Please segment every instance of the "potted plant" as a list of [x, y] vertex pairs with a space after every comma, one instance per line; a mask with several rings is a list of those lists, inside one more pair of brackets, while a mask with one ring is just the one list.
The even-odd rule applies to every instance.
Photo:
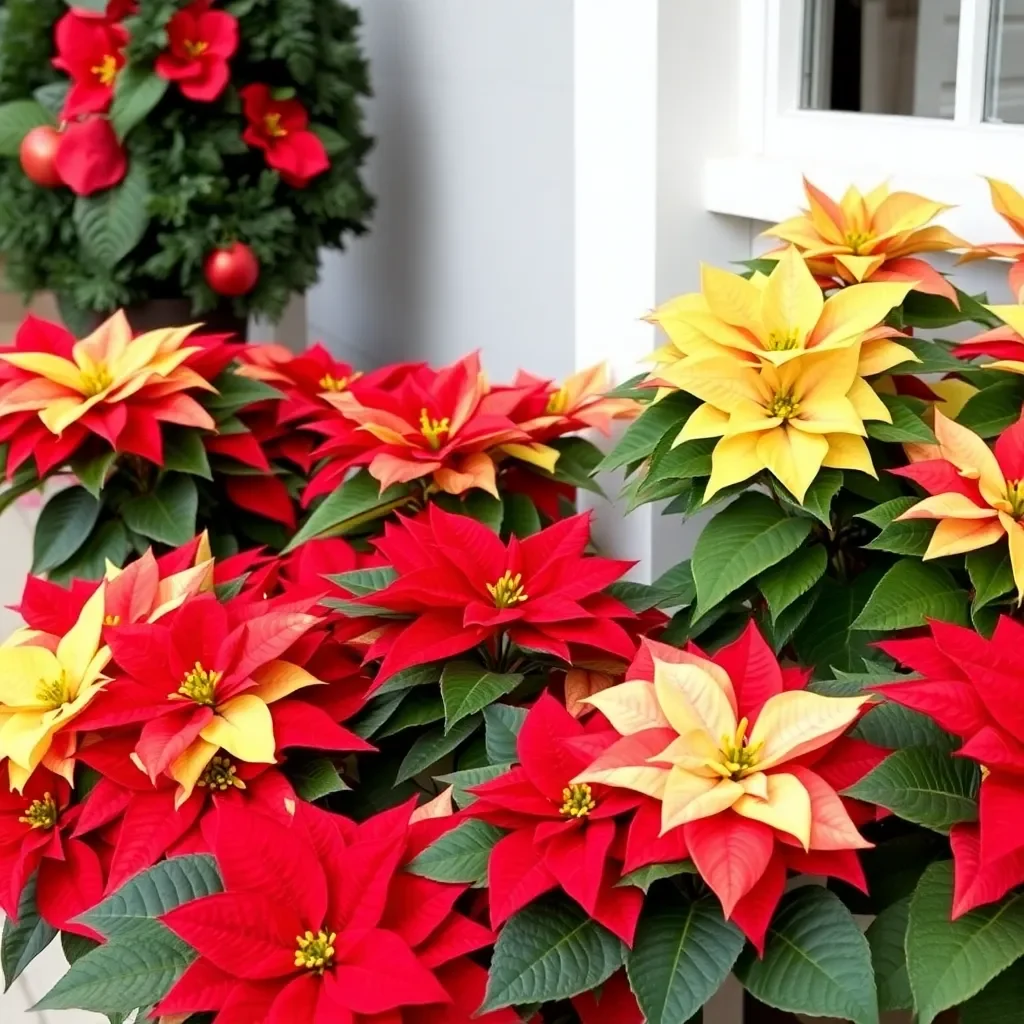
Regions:
[[212, 328], [242, 332], [248, 315], [278, 318], [292, 294], [304, 292], [317, 279], [320, 249], [342, 247], [347, 237], [363, 232], [373, 205], [359, 174], [371, 142], [364, 132], [360, 99], [369, 93], [367, 69], [357, 38], [359, 14], [344, 3], [318, 4], [303, 0], [109, 0], [84, 0], [71, 6], [60, 0], [10, 0], [0, 18], [0, 241], [10, 285], [26, 294], [45, 290], [56, 294], [64, 318], [84, 333], [122, 306], [137, 331], [203, 320]]

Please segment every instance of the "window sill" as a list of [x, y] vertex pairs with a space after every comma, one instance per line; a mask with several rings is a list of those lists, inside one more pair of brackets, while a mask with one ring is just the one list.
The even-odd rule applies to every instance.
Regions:
[[[982, 176], [965, 172], [949, 173], [927, 170], [897, 170], [904, 161], [890, 151], [885, 163], [852, 165], [820, 160], [800, 164], [764, 157], [718, 158], [705, 161], [703, 180], [703, 202], [708, 211], [773, 224], [795, 215], [806, 203], [801, 185], [804, 173], [818, 187], [837, 199], [851, 183], [865, 191], [888, 179], [891, 189], [909, 191], [955, 206], [940, 217], [941, 223], [955, 233], [976, 244], [1016, 240], [1012, 232], [992, 208], [987, 184]], [[1012, 183], [1024, 192], [1024, 171]]]

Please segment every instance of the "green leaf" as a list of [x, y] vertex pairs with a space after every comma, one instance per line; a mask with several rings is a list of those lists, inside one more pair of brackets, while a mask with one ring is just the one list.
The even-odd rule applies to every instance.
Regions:
[[854, 630], [879, 630], [887, 632], [926, 625], [927, 619], [966, 624], [967, 596], [947, 569], [933, 563], [926, 563], [913, 559], [902, 559], [889, 569], [878, 583], [860, 614], [850, 628]]
[[135, 919], [126, 925], [115, 940], [98, 947], [77, 961], [47, 994], [31, 1009], [38, 1010], [78, 1009], [104, 1013], [127, 1013], [139, 1007], [154, 1004], [162, 998], [195, 958], [195, 952], [160, 922], [152, 919]]
[[[958, 324], [968, 320], [994, 327], [1000, 322], [975, 299], [956, 288], [959, 305], [959, 309], [948, 297], [913, 291], [908, 294], [902, 305], [904, 325], [918, 328], [933, 329]], [[900, 339], [901, 345], [905, 341]]]
[[511, 918], [500, 932], [494, 950], [485, 998], [479, 1013], [516, 1005], [565, 999], [595, 989], [606, 981], [624, 963], [626, 947], [617, 937], [587, 917], [583, 910], [567, 900], [550, 898], [535, 902]]
[[617, 883], [615, 887], [622, 887], [631, 886], [639, 888], [646, 894], [655, 882], [668, 878], [677, 877], [682, 874], [692, 874], [697, 873], [696, 868], [692, 861], [687, 859], [668, 863], [651, 864], [637, 869], [627, 874]]
[[56, 81], [37, 87], [32, 94], [35, 100], [44, 107], [54, 121], [61, 115], [70, 87], [70, 81]]
[[517, 743], [519, 733], [526, 718], [527, 711], [523, 708], [497, 703], [485, 708], [484, 712], [486, 752], [489, 760], [492, 764], [514, 762], [518, 760]]
[[857, 513], [856, 518], [864, 519], [880, 529], [884, 529], [897, 518], [918, 502], [918, 498], [907, 496], [892, 499], [864, 512]]
[[976, 796], [980, 779], [977, 765], [965, 759], [951, 757], [946, 749], [910, 748], [894, 752], [852, 787], [845, 791], [845, 795], [879, 804], [906, 820], [943, 833], [959, 822], [977, 820]]
[[744, 936], [735, 925], [725, 921], [718, 901], [713, 897], [688, 902], [677, 894], [672, 898], [667, 892], [665, 896], [649, 904], [639, 922], [634, 945], [626, 964], [630, 984], [648, 1024], [684, 1024], [717, 990], [728, 976], [744, 945]]
[[189, 901], [221, 892], [223, 888], [214, 858], [206, 853], [171, 858], [131, 878], [125, 885], [82, 916], [81, 920], [107, 938], [119, 937], [126, 924], [141, 918], [156, 918]]
[[1001, 543], [969, 552], [966, 556], [966, 567], [975, 592], [972, 604], [972, 610], [977, 611], [1008, 593], [1015, 587], [1009, 553], [1009, 545]]
[[917, 357], [917, 361], [907, 361], [885, 371], [890, 374], [911, 374], [916, 375], [930, 373], [954, 373], [963, 369], [964, 362], [952, 355], [949, 344], [934, 339], [913, 337], [898, 339], [898, 343], [903, 347], [911, 350]]
[[593, 478], [601, 461], [602, 453], [594, 444], [582, 437], [570, 436], [556, 439], [549, 444], [559, 452], [554, 472], [550, 475], [540, 470], [534, 470], [538, 475], [601, 495], [603, 491]]
[[784, 610], [775, 621], [761, 621], [763, 632], [777, 654], [790, 642], [796, 632], [814, 612], [819, 598], [823, 590], [823, 581], [819, 581], [812, 588]]
[[884, 527], [879, 535], [863, 547], [868, 550], [878, 550], [900, 555], [924, 556], [936, 527], [935, 521], [923, 520], [909, 520], [892, 523]]
[[697, 613], [702, 614], [713, 608], [750, 579], [781, 561], [799, 548], [812, 529], [811, 521], [801, 517], [789, 517], [767, 496], [757, 493], [746, 493], [713, 518], [697, 539], [691, 561], [697, 594]]
[[374, 691], [374, 695], [378, 697], [414, 688], [419, 686], [439, 683], [442, 668], [441, 664], [432, 663], [404, 669], [392, 676]]
[[1024, 992], [1024, 959], [1016, 963], [1000, 974], [979, 993], [962, 1005], [959, 1010], [959, 1024], [1020, 1024], [1021, 1016], [1021, 999]]
[[920, 401], [903, 396], [894, 396], [882, 394], [878, 396], [887, 407], [892, 417], [892, 424], [877, 421], [873, 421], [866, 424], [868, 436], [884, 442], [910, 443], [917, 442], [935, 444], [934, 434], [920, 416], [918, 411], [924, 406]]
[[[240, 410], [260, 402], [283, 399], [283, 393], [262, 381], [243, 376], [229, 368], [212, 381], [218, 393], [205, 396], [203, 404], [218, 422], [218, 430], [224, 433], [225, 421], [229, 420]], [[233, 433], [245, 431], [232, 430]]]
[[428, 769], [444, 756], [452, 752], [478, 728], [482, 720], [478, 714], [462, 719], [448, 729], [438, 727], [418, 737], [410, 747], [398, 770], [396, 784], [401, 783]]
[[911, 900], [906, 940], [907, 966], [919, 1024], [930, 1024], [942, 1010], [962, 1003], [978, 993], [996, 976], [1024, 954], [1024, 892], [1011, 894], [998, 903], [980, 907], [954, 920], [950, 920], [953, 889], [953, 866], [949, 861], [933, 864], [925, 871]]
[[828, 563], [828, 556], [824, 547], [817, 544], [800, 550], [757, 578], [758, 587], [768, 603], [774, 625], [780, 614], [811, 589], [824, 574]]
[[1018, 376], [1007, 379], [1003, 379], [971, 396], [964, 405], [957, 417], [957, 421], [983, 438], [995, 437], [1020, 418], [1022, 400], [1024, 400], [1024, 382]]
[[880, 1011], [908, 1010], [912, 1008], [913, 1003], [906, 963], [905, 943], [910, 907], [910, 897], [905, 897], [886, 908], [878, 915], [867, 929], [866, 936], [871, 951]]
[[14, 982], [37, 956], [50, 944], [58, 931], [40, 917], [36, 904], [36, 887], [37, 877], [34, 873], [23, 888], [18, 904], [17, 925], [8, 917], [4, 918], [0, 953], [4, 982], [4, 992], [9, 991]]
[[842, 471], [834, 469], [824, 469], [819, 472], [806, 493], [802, 505], [780, 484], [772, 478], [772, 486], [781, 499], [793, 508], [808, 512], [827, 527], [831, 522], [831, 503], [842, 486], [844, 478]]
[[498, 777], [506, 772], [512, 767], [511, 763], [490, 765], [477, 768], [470, 768], [435, 776], [436, 781], [453, 786], [453, 799], [460, 808], [464, 808], [470, 805], [475, 801], [476, 797], [468, 792], [469, 789]]
[[391, 584], [397, 577], [397, 572], [390, 565], [350, 571], [325, 577], [337, 585], [343, 590], [357, 597], [363, 597], [383, 589]]
[[464, 515], [485, 525], [496, 533], [500, 532], [504, 515], [504, 506], [501, 500], [479, 489], [475, 489], [462, 496], [440, 494], [435, 496], [434, 501], [445, 510], [454, 514]]
[[486, 881], [490, 855], [496, 843], [506, 834], [503, 830], [476, 819], [470, 819], [443, 835], [409, 863], [406, 867], [407, 872], [440, 882], [477, 885]]
[[638, 614], [658, 606], [665, 597], [655, 586], [634, 581], [621, 580], [613, 583], [604, 589], [604, 593], [619, 600], [632, 611]]
[[198, 495], [196, 485], [192, 477], [185, 474], [169, 473], [161, 479], [153, 492], [130, 499], [123, 507], [122, 514], [125, 524], [133, 531], [151, 540], [174, 547], [183, 545], [196, 534], [196, 521], [198, 506]]
[[91, 534], [84, 545], [69, 559], [51, 570], [48, 575], [50, 580], [60, 583], [74, 579], [97, 580], [104, 576], [108, 561], [118, 566], [123, 566], [132, 549], [125, 526], [118, 520], [108, 520]]
[[468, 716], [480, 711], [500, 698], [512, 692], [525, 679], [521, 673], [498, 673], [492, 672], [475, 663], [466, 661], [454, 661], [445, 665], [441, 677], [441, 694], [443, 698], [446, 722], [446, 731]]
[[608, 471], [647, 458], [670, 430], [675, 436], [698, 404], [696, 400], [683, 392], [676, 392], [647, 408], [627, 429], [618, 443], [596, 468], [600, 471]]
[[288, 763], [288, 778], [298, 796], [305, 801], [314, 802], [334, 793], [349, 790], [337, 767], [329, 758], [320, 756], [300, 761], [290, 756]]
[[749, 945], [740, 958], [736, 971], [739, 980], [756, 999], [778, 1009], [817, 1016], [834, 1017], [860, 1024], [878, 1024], [877, 996], [867, 941], [849, 912], [834, 894], [822, 888], [808, 885], [800, 887], [785, 896], [769, 928], [763, 960]]
[[852, 631], [851, 624], [861, 611], [878, 578], [877, 572], [867, 571], [847, 584], [827, 577], [820, 582], [820, 594], [807, 618], [794, 635], [794, 641], [801, 664], [817, 667], [823, 671], [829, 668], [856, 671], [873, 651], [869, 645], [877, 638], [878, 633]]
[[174, 471], [201, 477], [207, 480], [213, 479], [209, 461], [201, 434], [196, 429], [180, 428], [166, 428], [164, 439], [164, 459], [163, 468], [167, 471]]
[[134, 160], [123, 182], [95, 196], [78, 196], [74, 203], [72, 219], [85, 255], [104, 270], [112, 270], [136, 247], [145, 235], [149, 225], [150, 185], [143, 161]]
[[309, 128], [320, 140], [329, 156], [337, 156], [345, 152], [350, 147], [347, 139], [335, 129], [323, 124], [311, 124]]
[[378, 692], [368, 702], [356, 718], [347, 724], [352, 731], [364, 739], [370, 739], [397, 711], [401, 704], [408, 695], [408, 689], [382, 696]]
[[170, 82], [144, 66], [129, 64], [117, 76], [114, 95], [109, 116], [115, 132], [122, 141], [134, 127], [143, 122], [164, 96]]
[[54, 124], [54, 119], [45, 106], [35, 100], [18, 100], [0, 105], [0, 157], [18, 157], [23, 138], [34, 128]]
[[662, 608], [684, 607], [692, 603], [696, 597], [696, 587], [694, 582], [691, 561], [687, 559], [668, 570], [654, 581], [653, 586], [663, 596], [657, 605]]
[[408, 693], [396, 711], [375, 734], [377, 739], [383, 739], [408, 729], [430, 724], [441, 720], [445, 717], [444, 706], [440, 695], [434, 688], [429, 691], [418, 689]]
[[531, 536], [540, 531], [542, 525], [539, 513], [532, 501], [525, 494], [517, 493], [512, 493], [504, 495], [504, 503], [505, 507], [503, 524], [505, 532], [521, 539]]
[[72, 964], [92, 950], [96, 948], [99, 943], [92, 939], [69, 932], [60, 932], [60, 938], [63, 951], [68, 963]]
[[76, 458], [71, 460], [70, 467], [72, 472], [89, 493], [98, 499], [106, 481], [108, 473], [118, 457], [116, 452], [112, 449], [87, 460]]
[[381, 518], [409, 501], [410, 489], [406, 484], [396, 484], [381, 493], [379, 484], [366, 470], [361, 470], [321, 502], [282, 552], [287, 554], [311, 539], [327, 536], [337, 536], [375, 518]]
[[868, 710], [855, 726], [850, 735], [886, 749], [893, 750], [915, 747], [933, 747], [952, 751], [959, 742], [941, 729], [932, 719], [921, 713], [887, 700]]
[[68, 560], [85, 543], [96, 524], [100, 510], [100, 504], [84, 487], [74, 486], [58, 492], [45, 505], [39, 517], [33, 541], [33, 554], [32, 573], [41, 575]]

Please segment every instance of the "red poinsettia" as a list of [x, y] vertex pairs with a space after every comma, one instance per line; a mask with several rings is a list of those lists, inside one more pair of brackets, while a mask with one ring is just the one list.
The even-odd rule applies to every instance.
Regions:
[[634, 618], [627, 607], [601, 591], [629, 570], [631, 563], [583, 555], [590, 536], [590, 514], [572, 516], [522, 541], [513, 537], [506, 546], [490, 529], [468, 517], [449, 513], [432, 504], [424, 517], [386, 525], [384, 537], [374, 543], [398, 575], [386, 588], [360, 599], [363, 603], [416, 617], [411, 621], [391, 622], [368, 653], [368, 660], [384, 656], [376, 678], [378, 685], [403, 668], [457, 655], [502, 636], [526, 651], [538, 651], [570, 662], [572, 646], [582, 645], [628, 661], [636, 650], [634, 641], [618, 621]]
[[213, 430], [215, 421], [193, 396], [215, 390], [210, 381], [232, 358], [234, 346], [226, 344], [223, 336], [196, 336], [191, 328], [166, 329], [135, 336], [123, 314], [118, 313], [79, 343], [64, 327], [29, 316], [19, 328], [13, 345], [0, 347], [0, 441], [10, 442], [6, 470], [9, 478], [28, 458], [34, 458], [40, 476], [69, 458], [92, 435], [119, 451], [134, 454], [158, 464], [163, 462], [162, 422]]
[[579, 1016], [582, 1024], [644, 1024], [645, 1019], [630, 986], [625, 970], [618, 972], [602, 985], [599, 991], [585, 993], [572, 999], [572, 1004]]
[[333, 421], [323, 421], [313, 425], [327, 440], [315, 454], [330, 460], [307, 487], [304, 503], [337, 487], [352, 466], [366, 465], [383, 490], [392, 484], [430, 478], [440, 490], [457, 495], [476, 487], [497, 496], [496, 473], [499, 458], [510, 455], [553, 471], [559, 453], [546, 446], [534, 444], [530, 435], [509, 418], [524, 396], [522, 389], [490, 390], [477, 354], [473, 354], [438, 372], [425, 367], [409, 374], [398, 386], [330, 392], [325, 396], [341, 415]]
[[124, 179], [128, 166], [127, 154], [109, 121], [103, 116], [88, 116], [84, 119], [69, 123], [62, 131], [55, 159], [55, 165], [58, 176], [76, 195], [87, 196], [114, 186]]
[[[470, 790], [477, 798], [466, 813], [511, 831], [496, 843], [489, 861], [489, 899], [492, 927], [496, 927], [539, 896], [559, 886], [593, 918], [631, 945], [643, 900], [638, 888], [617, 886], [622, 870], [613, 853], [618, 830], [615, 818], [638, 805], [642, 797], [598, 785], [576, 784], [571, 781], [593, 761], [592, 735], [557, 701], [547, 693], [539, 698], [527, 715], [518, 738], [519, 767]], [[615, 742], [605, 723], [605, 746]], [[583, 741], [579, 750], [571, 741]], [[593, 719], [591, 729], [599, 727]]]
[[299, 101], [294, 99], [276, 100], [270, 85], [254, 84], [241, 89], [241, 94], [248, 126], [242, 135], [246, 143], [265, 152], [268, 165], [279, 172], [283, 180], [294, 187], [303, 188], [315, 177], [330, 169], [330, 162], [323, 144], [316, 134], [308, 129], [309, 121], [308, 113]]
[[235, 55], [239, 41], [238, 20], [228, 12], [211, 10], [212, 0], [198, 0], [173, 16], [167, 26], [169, 49], [157, 58], [154, 70], [164, 79], [177, 82], [182, 93], [186, 98], [199, 102], [212, 102], [222, 94], [230, 79], [229, 59]]
[[11, 792], [7, 763], [0, 765], [0, 907], [12, 920], [17, 920], [18, 905], [24, 887], [34, 872], [38, 871], [36, 883], [36, 908], [45, 921], [54, 927], [98, 938], [88, 927], [73, 923], [73, 919], [100, 901], [104, 890], [104, 871], [99, 857], [89, 844], [72, 834], [81, 808], [70, 807], [71, 789], [64, 779], [44, 769], [37, 770], [27, 782], [23, 793]]
[[635, 812], [628, 837], [624, 870], [689, 858], [721, 902], [725, 912], [761, 950], [769, 921], [783, 893], [788, 870], [840, 878], [864, 890], [865, 881], [856, 850], [871, 846], [854, 828], [859, 808], [837, 795], [881, 761], [885, 752], [868, 744], [842, 737], [867, 699], [826, 697], [804, 691], [809, 674], [798, 668], [782, 668], [753, 623], [740, 638], [710, 657], [691, 644], [681, 651], [648, 639], [625, 676], [628, 681], [606, 689], [586, 699], [606, 715], [619, 737], [573, 780], [624, 788], [649, 797]]
[[957, 756], [969, 758], [982, 766], [978, 822], [955, 824], [950, 834], [955, 864], [953, 916], [958, 917], [980, 905], [994, 901], [1024, 881], [1024, 702], [1019, 654], [1024, 640], [1024, 626], [1003, 615], [990, 641], [968, 628], [932, 621], [928, 637], [883, 642], [878, 645], [894, 659], [921, 675], [923, 679], [879, 687], [888, 699], [928, 715], [941, 727], [965, 740]]
[[155, 1011], [164, 1015], [216, 1011], [215, 1024], [292, 1024], [300, 1020], [312, 1024], [446, 1024], [517, 1024], [518, 1016], [509, 1009], [474, 1017], [483, 996], [487, 973], [467, 956], [494, 941], [489, 931], [453, 909], [465, 888], [402, 874], [411, 839], [410, 808], [407, 804], [358, 825], [304, 805], [289, 829], [229, 806], [217, 812], [212, 844], [226, 891], [185, 904], [163, 916], [164, 924], [200, 953]]
[[372, 749], [367, 743], [337, 724], [337, 719], [298, 691], [323, 686], [325, 682], [285, 656], [320, 620], [307, 612], [315, 598], [286, 607], [242, 597], [230, 606], [220, 604], [213, 595], [195, 596], [155, 623], [122, 626], [110, 631], [114, 676], [79, 727], [94, 730], [138, 723], [143, 725], [133, 752], [153, 783], [164, 773], [179, 784], [176, 801], [183, 805], [216, 757], [225, 755], [240, 763], [275, 764], [277, 751], [294, 746], [347, 751]]
[[125, 28], [108, 17], [99, 18], [86, 16], [72, 9], [58, 21], [55, 31], [57, 55], [53, 62], [54, 66], [68, 74], [73, 80], [62, 111], [62, 118], [70, 119], [89, 114], [106, 112], [113, 98], [114, 86], [118, 73], [125, 63], [124, 48], [130, 38]]

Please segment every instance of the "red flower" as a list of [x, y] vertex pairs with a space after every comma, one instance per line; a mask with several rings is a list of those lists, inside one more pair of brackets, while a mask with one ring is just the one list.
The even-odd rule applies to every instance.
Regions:
[[7, 767], [4, 763], [0, 767], [0, 908], [16, 921], [19, 900], [25, 884], [37, 869], [36, 904], [42, 918], [54, 927], [93, 937], [95, 933], [84, 926], [72, 924], [72, 919], [98, 903], [103, 896], [104, 874], [100, 859], [89, 844], [72, 836], [80, 807], [70, 808], [71, 791], [66, 781], [44, 769], [37, 769], [26, 783], [23, 795], [10, 790]]
[[108, 120], [104, 117], [90, 116], [83, 120], [70, 123], [62, 132], [56, 156], [56, 170], [61, 179], [76, 195], [87, 196], [114, 186], [123, 180], [127, 171], [127, 155]]
[[53, 62], [55, 67], [67, 73], [72, 78], [72, 84], [63, 108], [62, 117], [68, 119], [106, 111], [112, 100], [116, 78], [125, 61], [123, 50], [128, 41], [128, 33], [123, 27], [105, 18], [87, 17], [73, 10], [63, 16], [57, 24], [55, 33], [58, 55]]
[[340, 414], [334, 421], [319, 421], [312, 426], [328, 439], [315, 454], [331, 460], [311, 482], [304, 496], [304, 504], [338, 486], [352, 466], [366, 465], [383, 490], [392, 484], [432, 478], [435, 486], [454, 495], [479, 487], [497, 497], [496, 475], [498, 459], [509, 454], [553, 471], [558, 454], [554, 449], [532, 444], [531, 439], [509, 416], [522, 399], [521, 389], [491, 390], [475, 353], [438, 372], [425, 367], [408, 374], [397, 386], [329, 391], [325, 396]]
[[217, 756], [226, 756], [239, 763], [274, 764], [277, 751], [297, 745], [335, 751], [369, 750], [370, 745], [337, 724], [337, 719], [300, 691], [325, 685], [302, 666], [284, 657], [320, 620], [306, 612], [313, 601], [276, 609], [271, 601], [256, 604], [243, 595], [234, 606], [221, 605], [212, 594], [188, 599], [182, 606], [156, 623], [129, 625], [112, 630], [109, 638], [116, 668], [107, 673], [114, 676], [80, 728], [93, 730], [144, 722], [134, 752], [153, 783], [165, 773], [179, 784], [177, 803], [184, 804]]
[[465, 888], [401, 874], [410, 841], [410, 808], [407, 804], [359, 825], [305, 806], [288, 829], [232, 807], [218, 811], [213, 846], [226, 891], [185, 904], [163, 916], [164, 924], [201, 954], [155, 1010], [164, 1015], [216, 1010], [215, 1022], [257, 1024], [327, 1021], [363, 1024], [516, 1024], [518, 1017], [511, 1009], [473, 1017], [483, 997], [487, 973], [467, 956], [493, 942], [491, 932], [452, 909]]
[[230, 73], [228, 61], [236, 52], [239, 40], [239, 31], [237, 19], [227, 12], [209, 10], [211, 0], [199, 0], [173, 16], [167, 26], [169, 51], [158, 56], [155, 66], [157, 74], [170, 81], [177, 81], [183, 95], [189, 99], [201, 102], [211, 102], [218, 98], [228, 84]]
[[[527, 716], [518, 737], [519, 766], [491, 781], [471, 789], [477, 799], [466, 813], [511, 831], [494, 846], [489, 862], [489, 898], [492, 927], [496, 927], [541, 895], [559, 886], [593, 918], [631, 945], [643, 900], [639, 889], [615, 886], [621, 876], [621, 866], [612, 858], [617, 832], [615, 817], [639, 805], [642, 797], [601, 786], [575, 785], [570, 781], [591, 763], [594, 754], [590, 741], [578, 748], [572, 742], [593, 740], [585, 727], [548, 693], [540, 697]], [[605, 729], [605, 745], [615, 742]]]
[[361, 599], [366, 604], [415, 616], [413, 622], [390, 624], [367, 658], [385, 657], [376, 678], [378, 685], [402, 668], [454, 656], [503, 635], [526, 651], [539, 651], [571, 663], [570, 645], [584, 645], [625, 660], [631, 659], [636, 645], [616, 619], [632, 619], [632, 613], [618, 601], [600, 592], [630, 569], [631, 563], [583, 555], [590, 534], [588, 514], [571, 517], [522, 541], [512, 538], [507, 546], [490, 529], [468, 517], [449, 513], [432, 504], [424, 518], [386, 525], [384, 537], [374, 544], [398, 573], [391, 585]]
[[572, 1005], [580, 1017], [582, 1024], [644, 1024], [644, 1018], [629, 984], [626, 972], [623, 970], [618, 972], [602, 986], [599, 992], [587, 992], [572, 999]]
[[951, 836], [955, 865], [953, 916], [958, 917], [977, 906], [997, 900], [1024, 880], [1024, 700], [1021, 689], [1020, 653], [1024, 639], [1024, 626], [1003, 615], [990, 641], [969, 629], [947, 623], [931, 622], [930, 636], [878, 644], [888, 654], [924, 678], [879, 688], [888, 699], [929, 716], [941, 727], [966, 741], [956, 754], [983, 765], [978, 822], [953, 825]]
[[308, 129], [309, 118], [305, 109], [296, 99], [274, 100], [269, 85], [255, 84], [241, 89], [245, 113], [249, 123], [243, 135], [244, 140], [251, 146], [264, 150], [268, 165], [279, 172], [285, 182], [297, 188], [306, 187], [313, 178], [327, 171], [331, 165], [321, 139]]
[[[871, 846], [853, 828], [863, 806], [838, 796], [881, 761], [885, 752], [868, 744], [840, 736], [850, 722], [849, 707], [826, 711], [827, 698], [798, 694], [803, 705], [793, 698], [806, 687], [809, 674], [798, 668], [782, 668], [753, 623], [742, 636], [710, 657], [691, 644], [683, 651], [647, 639], [626, 675], [627, 682], [604, 690], [588, 699], [611, 720], [617, 740], [576, 777], [647, 793], [652, 797], [639, 805], [630, 824], [623, 869], [627, 873], [649, 864], [675, 862], [688, 856], [722, 904], [726, 918], [732, 919], [761, 950], [767, 927], [785, 888], [787, 870], [842, 879], [863, 890], [866, 885], [856, 849]], [[679, 774], [704, 771], [699, 759], [683, 756], [705, 727], [679, 732], [687, 704], [692, 701], [691, 723], [712, 720], [712, 707], [738, 719], [743, 731], [721, 750], [707, 753], [734, 763], [746, 796], [763, 802], [763, 807], [732, 800], [725, 788], [718, 791], [722, 799], [708, 798], [708, 788], [735, 784], [723, 776], [698, 787]], [[776, 814], [771, 794], [780, 773], [793, 777], [786, 790], [804, 789], [800, 799]], [[811, 825], [806, 843], [796, 837], [787, 811], [798, 806]], [[767, 718], [777, 723], [754, 746], [748, 746], [747, 723], [761, 729]], [[670, 804], [683, 813], [684, 823], [665, 829], [665, 810]], [[771, 749], [780, 762], [757, 767], [760, 749]], [[680, 752], [679, 763], [669, 769], [664, 757], [673, 743]]]

